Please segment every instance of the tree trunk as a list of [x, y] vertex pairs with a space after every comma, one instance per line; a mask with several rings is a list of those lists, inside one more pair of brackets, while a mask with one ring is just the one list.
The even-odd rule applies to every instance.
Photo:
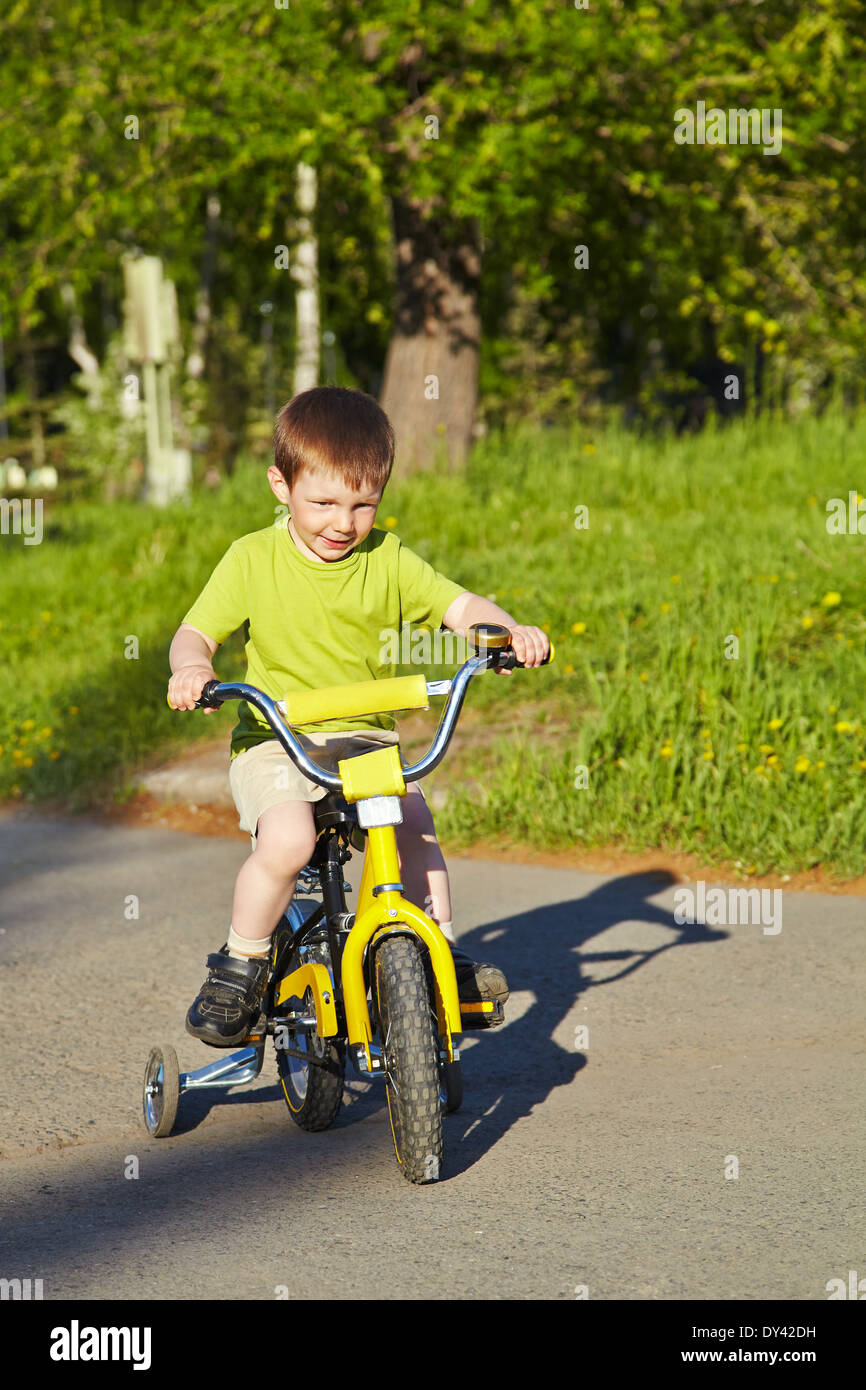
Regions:
[[206, 209], [206, 233], [199, 288], [197, 294], [194, 325], [192, 331], [192, 346], [186, 364], [187, 375], [195, 381], [204, 375], [206, 353], [211, 317], [211, 295], [216, 259], [216, 250], [221, 206], [217, 195], [212, 193], [207, 196]]
[[392, 199], [397, 271], [395, 326], [387, 356], [380, 402], [395, 430], [398, 460], [403, 473], [433, 467], [440, 449], [446, 456], [448, 469], [463, 461], [471, 444], [478, 389], [480, 326], [478, 299], [480, 276], [479, 232], [476, 223], [465, 223], [448, 236], [438, 223], [425, 220], [418, 205], [408, 200]]
[[301, 238], [295, 249], [292, 275], [298, 287], [296, 293], [296, 344], [293, 395], [317, 386], [319, 375], [319, 353], [318, 250], [312, 217], [315, 210], [317, 197], [317, 180], [315, 168], [304, 163], [299, 163], [296, 172], [297, 204], [301, 214], [296, 223]]

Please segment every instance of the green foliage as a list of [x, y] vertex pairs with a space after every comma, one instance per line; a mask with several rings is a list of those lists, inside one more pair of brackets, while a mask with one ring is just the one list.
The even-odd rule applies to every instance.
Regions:
[[[163, 256], [189, 326], [201, 279], [208, 194], [221, 202], [205, 416], [228, 450], [265, 411], [261, 382], [242, 369], [260, 345], [259, 303], [274, 302], [279, 397], [288, 395], [294, 288], [290, 274], [275, 267], [275, 247], [297, 242], [294, 169], [301, 158], [318, 168], [323, 324], [338, 335], [349, 378], [370, 389], [387, 348], [394, 278], [390, 199], [413, 199], [447, 232], [477, 227], [482, 247], [483, 403], [491, 421], [574, 413], [591, 396], [662, 414], [696, 362], [719, 355], [751, 383], [762, 372], [766, 398], [802, 408], [819, 400], [827, 382], [862, 390], [866, 291], [863, 109], [866, 104], [866, 38], [856, 0], [823, 0], [819, 5], [607, 4], [583, 12], [556, 0], [522, 3], [380, 0], [373, 13], [358, 0], [332, 0], [280, 9], [191, 0], [179, 27], [176, 6], [68, 3], [49, 11], [34, 0], [14, 0], [0, 21], [5, 60], [0, 83], [0, 222], [8, 273], [0, 292], [0, 309], [13, 375], [28, 331], [66, 341], [60, 283], [72, 284], [84, 309], [90, 340], [104, 350], [95, 287], [120, 304], [120, 253], [134, 245]], [[753, 145], [679, 145], [673, 139], [676, 111], [701, 101], [727, 109], [766, 108], [783, 112], [784, 144], [778, 156]], [[573, 266], [577, 245], [588, 246], [589, 268]]]

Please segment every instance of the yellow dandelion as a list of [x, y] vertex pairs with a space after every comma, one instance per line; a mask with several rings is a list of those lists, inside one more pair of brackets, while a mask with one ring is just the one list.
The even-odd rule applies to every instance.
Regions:
[[782, 727], [783, 720], [780, 718], [774, 718], [768, 722], [768, 728], [772, 730], [777, 730]]
[[710, 730], [706, 728], [701, 730], [701, 737], [708, 738], [710, 735]]
[[815, 763], [816, 769], [823, 769], [825, 766], [825, 760], [820, 760]]
[[748, 747], [748, 744], [744, 742], [737, 743], [737, 751], [742, 752], [740, 753], [747, 751]]
[[35, 726], [35, 720], [29, 719], [22, 722], [21, 727], [22, 730], [32, 730]]
[[771, 754], [773, 751], [773, 746], [764, 743], [759, 745], [759, 752], [766, 754]]
[[672, 756], [673, 752], [673, 748], [668, 745], [663, 745], [659, 751], [659, 755], [666, 758]]
[[835, 723], [834, 728], [837, 733], [847, 733], [852, 732], [852, 725], [847, 721], [843, 720]]
[[547, 634], [551, 633], [550, 632], [550, 623], [543, 623], [541, 626], [542, 631], [543, 631]]
[[779, 759], [778, 755], [772, 755], [767, 758], [767, 765], [775, 767], [779, 765]]
[[801, 624], [804, 629], [810, 629], [814, 624], [814, 620], [811, 616], [807, 615], [801, 618]]
[[642, 682], [646, 682], [648, 679], [648, 672], [641, 672], [639, 678]]
[[40, 615], [43, 621], [47, 623], [52, 621], [52, 614], [47, 611], [42, 611]]
[[753, 770], [754, 774], [759, 776], [766, 775], [766, 768], [762, 765], [757, 765]]
[[56, 750], [51, 752], [49, 756], [52, 761], [59, 759], [60, 753]]
[[39, 736], [42, 738], [46, 738], [51, 736], [52, 732], [51, 728], [46, 726], [40, 730]]
[[385, 518], [385, 525], [387, 528], [392, 529], [397, 526], [397, 518], [393, 516], [389, 516]]
[[573, 665], [567, 663], [564, 668], [564, 673], [569, 674], [573, 673], [574, 669]]
[[677, 584], [681, 582], [681, 577], [679, 574], [671, 576], [670, 583]]
[[714, 759], [714, 753], [712, 750], [704, 751], [703, 759], [709, 761]]
[[804, 755], [801, 755], [796, 761], [794, 767], [794, 771], [799, 774], [806, 773], [809, 769], [811, 765], [810, 759]]
[[833, 714], [837, 713], [837, 706], [831, 704], [828, 708], [828, 713]]
[[660, 612], [665, 613], [669, 611], [671, 606], [669, 602], [663, 602], [660, 606]]
[[838, 592], [833, 591], [826, 593], [822, 601], [822, 606], [829, 607], [837, 606], [841, 601], [841, 596]]
[[68, 713], [71, 715], [78, 715], [79, 711], [79, 707], [75, 706], [70, 706], [68, 709]]
[[586, 623], [582, 622], [575, 622], [571, 628], [572, 633], [577, 634], [583, 634], [586, 630]]
[[859, 760], [858, 766], [862, 769], [866, 769], [866, 760]]
[[595, 452], [595, 445], [591, 443], [586, 443], [588, 444], [584, 444], [583, 449], [584, 454], [590, 455]]

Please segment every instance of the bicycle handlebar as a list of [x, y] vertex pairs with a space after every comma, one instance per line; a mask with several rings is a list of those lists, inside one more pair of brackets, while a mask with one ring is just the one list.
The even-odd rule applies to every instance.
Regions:
[[[509, 670], [523, 666], [510, 646], [488, 649], [468, 659], [450, 680], [427, 682], [428, 694], [448, 694], [448, 699], [431, 746], [421, 760], [415, 764], [403, 767], [403, 778], [406, 783], [419, 779], [434, 769], [445, 756], [470, 680], [483, 669]], [[255, 687], [241, 683], [227, 684], [213, 680], [205, 684], [195, 708], [218, 708], [228, 700], [243, 700], [260, 712], [299, 770], [312, 781], [332, 791], [342, 792], [342, 781], [339, 775], [326, 771], [311, 760], [281, 716], [278, 703]], [[553, 644], [541, 664], [547, 664], [553, 658]]]

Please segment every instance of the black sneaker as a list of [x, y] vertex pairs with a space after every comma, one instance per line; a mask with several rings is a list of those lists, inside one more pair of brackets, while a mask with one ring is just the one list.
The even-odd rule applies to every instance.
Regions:
[[242, 960], [229, 957], [225, 946], [205, 959], [210, 972], [199, 994], [188, 1012], [185, 1025], [188, 1033], [210, 1045], [218, 1047], [234, 1046], [243, 1041], [259, 1018], [260, 1006], [270, 972], [270, 957]]
[[509, 989], [506, 978], [501, 970], [492, 964], [475, 962], [464, 952], [453, 945], [451, 949], [458, 986], [458, 996], [461, 1003], [474, 1003], [493, 1000], [503, 1006], [509, 997]]

